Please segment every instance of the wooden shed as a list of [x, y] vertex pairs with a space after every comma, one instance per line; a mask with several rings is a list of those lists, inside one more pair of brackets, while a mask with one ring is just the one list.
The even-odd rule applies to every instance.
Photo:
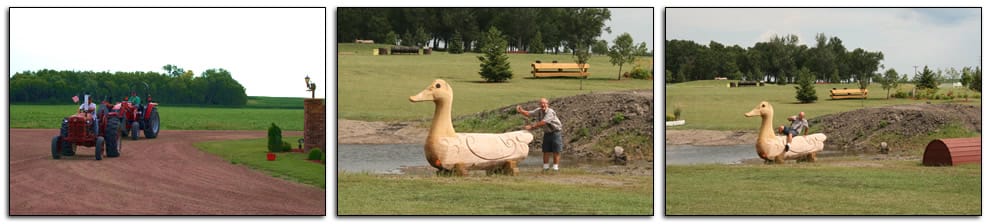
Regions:
[[927, 146], [923, 158], [923, 164], [927, 166], [950, 166], [965, 163], [981, 163], [981, 138], [952, 138], [950, 139], [937, 139], [930, 142]]

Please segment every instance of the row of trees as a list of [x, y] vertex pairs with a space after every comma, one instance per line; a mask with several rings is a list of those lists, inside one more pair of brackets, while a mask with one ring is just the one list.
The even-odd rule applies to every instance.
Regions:
[[[878, 74], [873, 77], [874, 80], [880, 83], [882, 89], [887, 90], [887, 98], [891, 98], [891, 90], [896, 89], [900, 83], [914, 83], [916, 90], [924, 91], [934, 93], [940, 84], [948, 81], [961, 82], [964, 88], [968, 88], [974, 91], [981, 92], [982, 76], [981, 68], [977, 67], [963, 67], [960, 72], [954, 68], [950, 68], [947, 73], [940, 70], [934, 72], [925, 65], [923, 69], [909, 80], [906, 76], [898, 74], [896, 70], [892, 68], [882, 74]], [[796, 71], [797, 82], [796, 91], [796, 97], [800, 102], [809, 103], [817, 100], [814, 89], [814, 85], [817, 80], [814, 74], [803, 67]]]
[[593, 39], [605, 32], [611, 32], [610, 28], [605, 26], [605, 21], [610, 20], [611, 12], [603, 8], [338, 8], [337, 41], [348, 42], [358, 39], [382, 40], [386, 44], [396, 44], [412, 46], [430, 46], [434, 48], [460, 52], [464, 51], [479, 52], [482, 39], [486, 32], [494, 27], [501, 31], [507, 42], [507, 49], [522, 50], [533, 53], [574, 51], [578, 45], [591, 46], [595, 54], [606, 54], [606, 41], [600, 41]]
[[130, 96], [131, 91], [137, 91], [138, 95], [143, 98], [151, 94], [154, 101], [165, 102], [173, 104], [221, 105], [232, 106], [242, 106], [246, 104], [247, 98], [244, 87], [234, 79], [228, 71], [222, 68], [214, 69], [209, 69], [197, 76], [192, 72], [170, 64], [163, 67], [166, 73], [150, 72], [121, 72], [63, 71], [50, 70], [28, 71], [16, 73], [10, 80], [10, 99], [12, 103], [22, 102], [31, 103], [45, 103], [58, 104], [69, 103], [71, 97], [87, 92], [93, 95], [97, 100], [101, 100], [105, 97], [113, 97], [115, 101], [120, 101], [125, 96]]
[[665, 40], [665, 51], [666, 81], [671, 82], [681, 82], [693, 80], [708, 80], [717, 77], [726, 77], [731, 79], [756, 80], [785, 84], [794, 82], [802, 68], [815, 75], [818, 80], [829, 82], [858, 82], [861, 88], [866, 88], [873, 79], [878, 69], [882, 67], [883, 54], [879, 52], [872, 52], [859, 48], [849, 51], [838, 37], [827, 37], [824, 33], [815, 35], [815, 46], [798, 45], [799, 37], [795, 35], [773, 36], [766, 42], [758, 42], [752, 47], [744, 48], [738, 45], [726, 46], [713, 40], [706, 47], [689, 40]]

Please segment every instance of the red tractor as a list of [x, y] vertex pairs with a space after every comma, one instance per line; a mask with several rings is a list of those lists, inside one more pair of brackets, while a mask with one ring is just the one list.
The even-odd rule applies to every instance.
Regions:
[[160, 130], [160, 121], [157, 109], [157, 103], [152, 101], [150, 94], [147, 95], [147, 105], [133, 104], [125, 100], [126, 101], [121, 102], [119, 112], [122, 116], [120, 119], [124, 125], [119, 130], [121, 136], [125, 137], [129, 135], [132, 140], [137, 140], [139, 136], [140, 130], [143, 130], [145, 138], [156, 138]]
[[[87, 119], [85, 114], [76, 114], [63, 119], [60, 134], [53, 137], [51, 150], [53, 159], [59, 159], [63, 156], [72, 156], [76, 154], [76, 146], [95, 147], [95, 160], [101, 160], [105, 150], [105, 155], [109, 157], [116, 157], [120, 156], [120, 139], [118, 135], [119, 120], [120, 114], [114, 111], [101, 111], [96, 115], [97, 119]], [[98, 126], [98, 133], [97, 131], [96, 126]]]

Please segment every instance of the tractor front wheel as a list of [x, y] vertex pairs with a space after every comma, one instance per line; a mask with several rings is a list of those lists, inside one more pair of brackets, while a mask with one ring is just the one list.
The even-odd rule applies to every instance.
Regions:
[[60, 148], [61, 136], [54, 136], [52, 140], [52, 144], [51, 149], [53, 159], [60, 159], [61, 156], [59, 150]]
[[95, 147], [95, 159], [97, 160], [101, 160], [102, 158], [103, 150], [105, 142], [105, 139], [102, 137], [97, 137]]
[[135, 121], [131, 123], [131, 129], [130, 127], [132, 141], [133, 140], [137, 140], [138, 138], [140, 126], [139, 127], [139, 122]]

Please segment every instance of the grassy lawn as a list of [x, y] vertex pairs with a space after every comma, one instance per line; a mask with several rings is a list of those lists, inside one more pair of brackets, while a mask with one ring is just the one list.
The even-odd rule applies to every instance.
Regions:
[[[179, 107], [164, 105], [160, 105], [158, 111], [160, 115], [162, 130], [266, 130], [272, 122], [276, 123], [282, 130], [299, 131], [303, 130], [303, 109], [266, 109], [244, 108], [213, 108], [191, 107]], [[10, 128], [60, 128], [62, 119], [73, 114], [77, 109], [79, 105], [10, 105]]]
[[[666, 85], [665, 114], [672, 114], [674, 108], [678, 107], [682, 109], [681, 118], [687, 121], [687, 125], [667, 127], [670, 129], [748, 130], [756, 130], [760, 126], [759, 118], [746, 118], [743, 114], [750, 111], [761, 101], [767, 101], [772, 104], [775, 113], [774, 124], [780, 124], [787, 123], [784, 117], [794, 115], [803, 110], [809, 119], [822, 115], [860, 109], [864, 107], [877, 107], [890, 105], [923, 103], [928, 100], [934, 103], [960, 103], [981, 106], [980, 98], [970, 98], [968, 102], [961, 100], [931, 100], [887, 99], [885, 90], [879, 88], [878, 84], [872, 87], [869, 100], [831, 100], [828, 91], [832, 88], [858, 88], [857, 84], [827, 84], [814, 86], [819, 100], [810, 104], [801, 104], [796, 101], [794, 85], [733, 88], [726, 88], [729, 81], [721, 80], [716, 81], [705, 80]], [[956, 93], [975, 93], [967, 89], [955, 88], [947, 88], [939, 90], [939, 94], [952, 90]], [[901, 89], [910, 90], [914, 85], [904, 84]]]
[[[325, 165], [315, 163], [307, 161], [307, 154], [301, 153], [277, 153], [277, 159], [274, 161], [266, 161], [266, 138], [258, 139], [200, 142], [193, 144], [198, 148], [206, 152], [220, 156], [224, 159], [229, 161], [233, 164], [241, 164], [249, 167], [269, 174], [275, 177], [310, 185], [324, 189], [326, 184], [325, 175], [326, 170]], [[300, 138], [300, 136], [284, 136], [285, 139], [295, 139]]]
[[[428, 119], [433, 115], [434, 107], [432, 103], [409, 103], [408, 98], [424, 89], [435, 79], [446, 79], [454, 89], [453, 116], [469, 114], [522, 102], [536, 100], [541, 97], [560, 97], [592, 92], [637, 89], [652, 89], [654, 84], [653, 80], [617, 80], [617, 67], [610, 64], [606, 56], [596, 55], [589, 61], [591, 74], [588, 79], [583, 81], [583, 90], [579, 90], [580, 79], [568, 78], [532, 79], [530, 73], [531, 69], [530, 64], [537, 60], [567, 62], [574, 61], [570, 55], [534, 54], [509, 54], [509, 60], [514, 75], [512, 79], [504, 83], [484, 83], [479, 74], [479, 54], [471, 53], [453, 55], [442, 52], [436, 52], [431, 55], [401, 55], [371, 56], [369, 50], [374, 46], [351, 44], [339, 44], [339, 52], [357, 52], [357, 54], [344, 54], [338, 56], [338, 95], [339, 117], [346, 119], [388, 121], [401, 120]], [[623, 71], [628, 71], [633, 65], [624, 65]], [[649, 64], [651, 57], [643, 59]]]
[[[954, 167], [924, 167], [917, 161], [849, 161], [841, 160], [809, 164], [765, 165], [712, 165], [666, 166], [666, 214], [671, 215], [981, 215], [981, 164], [965, 164]], [[854, 167], [854, 163], [865, 164]]]
[[[648, 176], [616, 176], [587, 174], [576, 171], [564, 171], [557, 175], [525, 174], [516, 177], [496, 176], [444, 177], [431, 176], [377, 175], [361, 173], [339, 173], [338, 178], [338, 207], [339, 215], [654, 215], [653, 178]], [[573, 181], [569, 183], [561, 180], [574, 178], [624, 182], [619, 185], [607, 185]]]

